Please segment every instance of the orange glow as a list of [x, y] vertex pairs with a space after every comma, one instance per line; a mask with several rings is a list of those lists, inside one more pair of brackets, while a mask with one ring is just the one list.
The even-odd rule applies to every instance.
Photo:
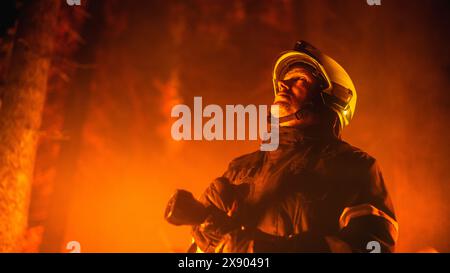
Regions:
[[[398, 252], [430, 251], [449, 252], [450, 248], [449, 192], [448, 157], [448, 94], [443, 94], [448, 86], [448, 71], [449, 57], [438, 54], [446, 48], [446, 43], [440, 43], [441, 33], [429, 21], [436, 8], [429, 6], [417, 7], [408, 1], [385, 1], [380, 8], [349, 1], [338, 5], [333, 1], [260, 1], [256, 4], [244, 1], [198, 1], [192, 7], [188, 4], [143, 4], [142, 0], [127, 5], [119, 0], [121, 8], [113, 1], [103, 7], [106, 20], [96, 18], [104, 27], [97, 44], [86, 47], [95, 53], [95, 65], [90, 80], [69, 83], [75, 92], [88, 92], [89, 98], [82, 127], [80, 148], [76, 155], [76, 163], [70, 170], [74, 183], [66, 187], [68, 207], [65, 216], [60, 218], [64, 231], [62, 251], [68, 241], [80, 241], [82, 252], [185, 252], [190, 242], [189, 227], [172, 227], [163, 218], [165, 206], [171, 194], [178, 188], [188, 189], [198, 196], [213, 179], [221, 175], [233, 158], [258, 149], [258, 143], [245, 141], [201, 141], [175, 142], [170, 135], [172, 105], [191, 102], [194, 96], [202, 96], [205, 104], [268, 104], [272, 101], [271, 68], [278, 53], [291, 47], [298, 38], [309, 41], [340, 62], [350, 74], [359, 94], [354, 120], [344, 132], [344, 139], [378, 158], [400, 222]], [[41, 179], [54, 180], [59, 146], [40, 150]], [[50, 112], [64, 114], [64, 103], [57, 101], [54, 105], [47, 103]], [[61, 125], [64, 121], [56, 113], [43, 123]], [[431, 39], [437, 49], [429, 49]], [[66, 188], [64, 181], [52, 181], [61, 185]], [[64, 133], [59, 139], [71, 138]]]

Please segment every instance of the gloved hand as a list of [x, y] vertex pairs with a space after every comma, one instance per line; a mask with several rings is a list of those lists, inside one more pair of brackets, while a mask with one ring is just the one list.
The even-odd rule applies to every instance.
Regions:
[[240, 228], [239, 220], [235, 217], [235, 213], [238, 209], [240, 200], [248, 193], [248, 185], [234, 185], [224, 178], [219, 178], [212, 182], [200, 199], [200, 201], [207, 207], [210, 212], [205, 222], [198, 226], [194, 226], [192, 234], [196, 244], [204, 252], [215, 252], [215, 249], [224, 236], [232, 231]]

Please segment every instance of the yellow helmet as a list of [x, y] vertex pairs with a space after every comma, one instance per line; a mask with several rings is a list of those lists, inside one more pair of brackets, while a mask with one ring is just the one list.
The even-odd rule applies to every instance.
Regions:
[[283, 52], [277, 60], [274, 67], [273, 74], [273, 84], [275, 95], [278, 91], [278, 80], [283, 78], [291, 65], [301, 63], [306, 64], [314, 68], [317, 77], [321, 80], [320, 93], [324, 105], [336, 113], [339, 119], [340, 125], [340, 130], [349, 124], [354, 114], [356, 106], [357, 96], [355, 88], [351, 79], [344, 69], [334, 60], [328, 56], [322, 53], [317, 49], [305, 41], [300, 41], [295, 44], [294, 50]]

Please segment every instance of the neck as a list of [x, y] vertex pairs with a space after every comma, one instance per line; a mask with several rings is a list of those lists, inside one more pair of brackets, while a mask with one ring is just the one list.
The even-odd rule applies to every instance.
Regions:
[[313, 140], [311, 141], [320, 140], [334, 139], [338, 138], [334, 134], [332, 128], [323, 125], [319, 123], [308, 124], [304, 123], [302, 123], [292, 126], [280, 126], [280, 141], [284, 143], [283, 138], [287, 139], [289, 144], [291, 141], [289, 140], [294, 140], [294, 142], [308, 140]]

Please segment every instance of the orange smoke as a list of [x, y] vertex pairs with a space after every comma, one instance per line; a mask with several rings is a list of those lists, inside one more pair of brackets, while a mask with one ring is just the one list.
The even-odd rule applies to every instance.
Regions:
[[[369, 6], [363, 1], [287, 1], [193, 1], [189, 3], [105, 1], [104, 17], [98, 15], [91, 20], [103, 21], [105, 26], [97, 44], [90, 46], [87, 40], [86, 50], [94, 50], [96, 67], [90, 80], [72, 83], [79, 92], [89, 92], [77, 164], [70, 170], [74, 175], [74, 185], [70, 186], [70, 200], [61, 251], [65, 251], [65, 242], [80, 241], [82, 252], [164, 252], [185, 251], [190, 243], [189, 227], [174, 227], [164, 222], [163, 213], [167, 200], [176, 188], [186, 188], [198, 195], [216, 177], [222, 175], [231, 159], [259, 148], [257, 142], [175, 142], [170, 135], [172, 105], [192, 101], [193, 96], [202, 96], [205, 104], [269, 104], [272, 99], [270, 72], [275, 58], [280, 52], [291, 47], [297, 39], [307, 40], [338, 60], [348, 71], [355, 84], [359, 99], [354, 120], [344, 133], [344, 139], [370, 153], [378, 159], [395, 206], [400, 226], [399, 251], [416, 251], [430, 246], [441, 252], [450, 251], [448, 184], [448, 94], [444, 91], [449, 84], [448, 67], [450, 62], [443, 33], [446, 19], [443, 7], [424, 2], [418, 6], [410, 1], [384, 1], [380, 7]], [[53, 176], [50, 171], [41, 175]]]

